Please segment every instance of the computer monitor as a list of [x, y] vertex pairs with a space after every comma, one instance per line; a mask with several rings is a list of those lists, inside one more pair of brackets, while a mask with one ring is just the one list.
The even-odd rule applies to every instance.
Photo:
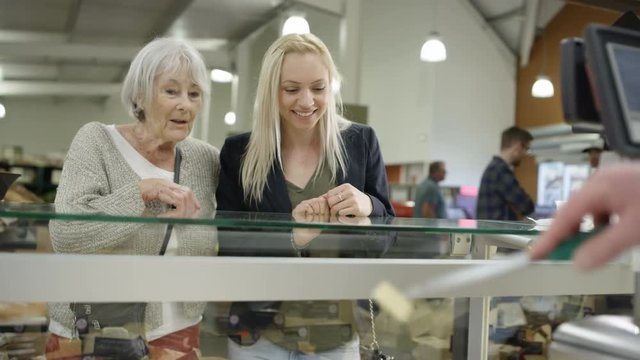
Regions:
[[600, 118], [604, 127], [606, 137], [611, 148], [622, 155], [635, 158], [640, 157], [640, 32], [631, 30], [599, 25], [589, 25], [585, 32], [585, 45], [587, 65], [594, 94], [596, 108], [599, 108]]
[[603, 131], [597, 110], [595, 108], [588, 77], [585, 67], [586, 63], [583, 38], [566, 38], [561, 41], [561, 62], [560, 66], [561, 82], [561, 95], [562, 105], [565, 121], [574, 127], [574, 132], [579, 132], [583, 129], [587, 132], [599, 132]]

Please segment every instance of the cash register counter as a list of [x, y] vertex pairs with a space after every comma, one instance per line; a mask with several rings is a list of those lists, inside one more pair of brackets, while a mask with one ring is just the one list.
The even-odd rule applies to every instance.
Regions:
[[[369, 299], [374, 287], [382, 281], [388, 281], [403, 290], [450, 273], [482, 264], [489, 266], [501, 260], [493, 259], [497, 249], [524, 249], [539, 232], [531, 224], [512, 222], [394, 218], [371, 218], [295, 219], [285, 214], [269, 214], [220, 212], [210, 218], [180, 219], [110, 216], [102, 214], [58, 214], [52, 205], [0, 204], [0, 242], [16, 244], [17, 251], [0, 254], [0, 304], [8, 305], [59, 302], [139, 302], [204, 301], [211, 305], [242, 301], [279, 301]], [[416, 317], [407, 324], [400, 324], [383, 311], [376, 311], [375, 327], [378, 342], [385, 351], [404, 358], [481, 359], [492, 358], [489, 338], [505, 318], [505, 314], [492, 314], [491, 297], [536, 296], [560, 295], [570, 298], [574, 295], [634, 293], [634, 278], [629, 264], [623, 261], [610, 264], [599, 271], [586, 274], [575, 271], [570, 263], [542, 261], [521, 269], [438, 294], [438, 299], [425, 300], [430, 297], [427, 292], [415, 300]], [[172, 223], [176, 228], [217, 234], [217, 255], [209, 257], [149, 256], [122, 254], [81, 255], [51, 253], [48, 235], [48, 221], [131, 223], [142, 223], [149, 227]], [[203, 332], [227, 321], [223, 311], [212, 315], [205, 312], [202, 324]], [[361, 345], [368, 346], [371, 339], [367, 308], [360, 331]], [[35, 250], [20, 250], [20, 239], [34, 243]], [[0, 330], [3, 322], [21, 322], [15, 319], [3, 319], [0, 305]], [[455, 298], [445, 308], [443, 298]], [[207, 345], [204, 339], [202, 346], [205, 356]]]

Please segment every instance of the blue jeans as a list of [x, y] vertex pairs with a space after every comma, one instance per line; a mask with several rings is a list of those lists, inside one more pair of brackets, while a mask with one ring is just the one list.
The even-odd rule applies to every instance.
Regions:
[[229, 360], [320, 360], [360, 360], [359, 343], [359, 338], [355, 337], [353, 340], [338, 348], [328, 351], [312, 354], [308, 354], [297, 352], [293, 352], [278, 346], [261, 337], [255, 344], [247, 346], [241, 346], [231, 340], [228, 340], [228, 356]]

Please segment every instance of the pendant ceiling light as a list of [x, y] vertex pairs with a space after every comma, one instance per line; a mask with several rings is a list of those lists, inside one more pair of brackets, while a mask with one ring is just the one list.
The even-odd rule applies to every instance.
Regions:
[[541, 34], [542, 58], [542, 66], [541, 71], [536, 78], [532, 86], [531, 91], [531, 96], [538, 98], [549, 98], [554, 96], [554, 88], [553, 84], [550, 79], [545, 73], [547, 59], [546, 48], [546, 38], [545, 33], [543, 28]]
[[[446, 60], [447, 54], [446, 47], [439, 34], [437, 30], [433, 30], [429, 36], [422, 46], [420, 53], [420, 60], [427, 62], [441, 62]], [[433, 4], [432, 19], [431, 25], [435, 28], [437, 28], [437, 0], [434, 0]]]
[[532, 96], [538, 98], [548, 98], [554, 96], [554, 88], [553, 84], [549, 78], [549, 77], [542, 73], [537, 76], [535, 81], [532, 86], [531, 91]]
[[420, 53], [420, 60], [428, 62], [440, 62], [446, 60], [447, 57], [446, 48], [439, 35], [437, 32], [433, 32], [425, 42], [422, 46]]
[[235, 111], [237, 106], [237, 97], [239, 80], [237, 75], [233, 75], [232, 78], [231, 85], [230, 108], [230, 110], [225, 114], [224, 119], [224, 123], [229, 126], [235, 125], [237, 120]]
[[225, 114], [224, 119], [225, 124], [230, 126], [235, 124], [236, 122], [236, 116], [235, 112], [231, 111], [230, 111]]
[[211, 80], [215, 82], [222, 83], [228, 83], [232, 82], [234, 77], [233, 73], [230, 72], [225, 70], [217, 69], [213, 69], [210, 74]]
[[310, 33], [310, 28], [309, 24], [305, 18], [301, 16], [297, 15], [293, 15], [288, 18], [284, 23], [281, 31], [282, 35], [293, 34], [303, 34]]

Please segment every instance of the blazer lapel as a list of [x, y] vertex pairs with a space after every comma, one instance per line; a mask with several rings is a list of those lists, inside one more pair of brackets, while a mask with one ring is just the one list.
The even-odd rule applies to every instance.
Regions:
[[[291, 213], [292, 210], [285, 179], [280, 167], [275, 164], [268, 177], [266, 186], [263, 192], [263, 199], [260, 208], [262, 210], [270, 210], [276, 212]], [[264, 205], [269, 204], [268, 207]]]

